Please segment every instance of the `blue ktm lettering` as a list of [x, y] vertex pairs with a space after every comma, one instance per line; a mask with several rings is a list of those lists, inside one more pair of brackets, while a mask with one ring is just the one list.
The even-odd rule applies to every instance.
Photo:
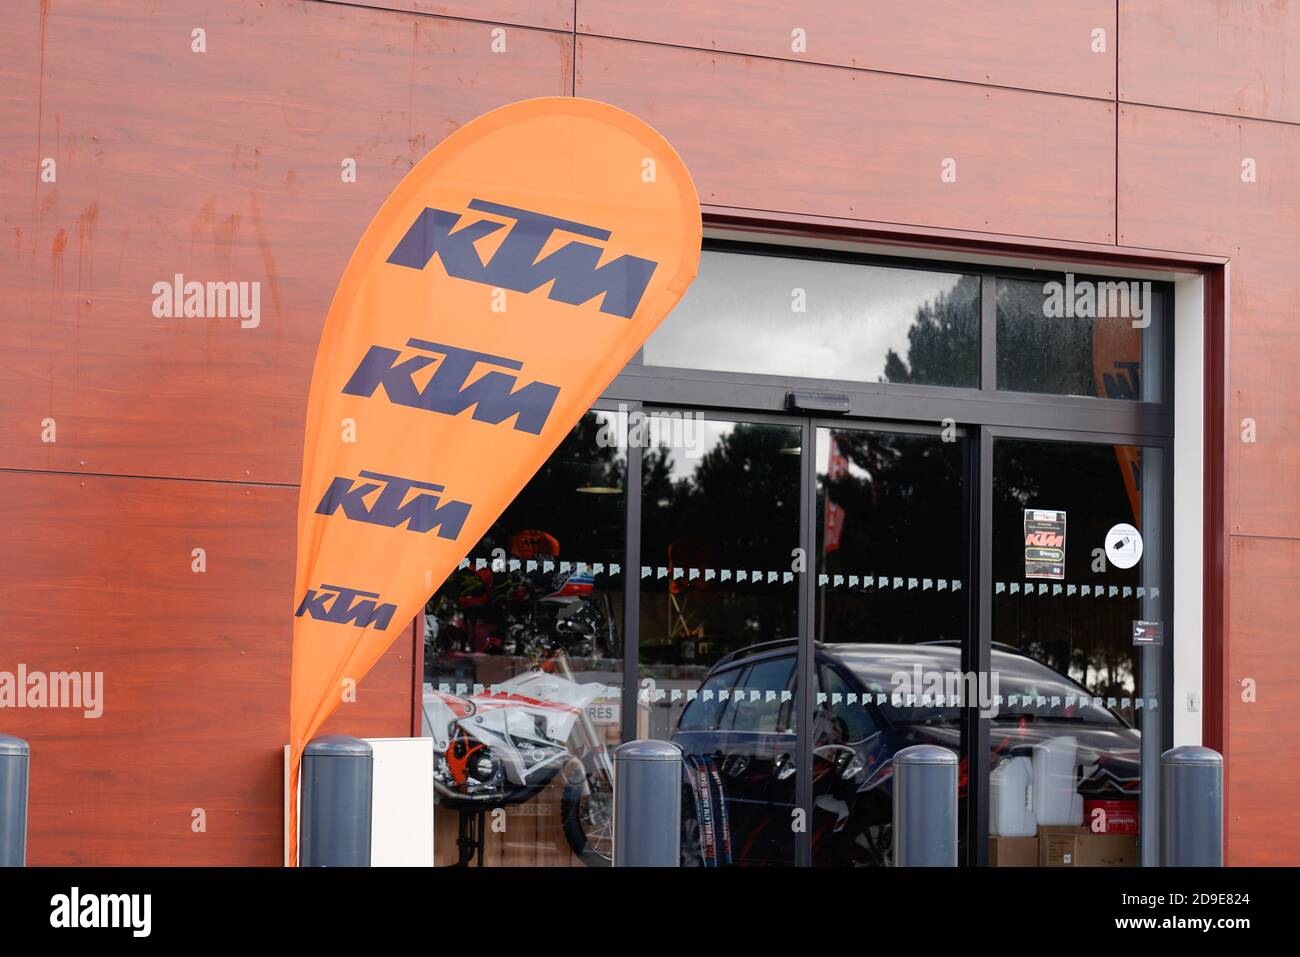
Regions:
[[372, 625], [379, 631], [387, 629], [396, 610], [396, 604], [378, 604], [379, 594], [323, 583], [318, 589], [308, 589], [294, 616], [301, 617], [305, 614], [313, 619], [340, 624], [349, 624], [363, 629]]
[[[534, 381], [516, 389], [518, 378], [499, 369], [522, 370], [521, 361], [413, 338], [406, 345], [435, 355], [417, 355], [404, 359], [398, 350], [372, 344], [342, 391], [346, 394], [370, 398], [381, 385], [392, 403], [454, 416], [472, 408], [471, 419], [495, 425], [517, 416], [513, 429], [539, 435], [560, 392], [557, 386]], [[413, 376], [436, 361], [437, 367], [423, 389], [417, 388]], [[480, 364], [498, 367], [467, 383], [470, 376]]]
[[436, 254], [449, 276], [525, 293], [532, 292], [548, 283], [553, 283], [547, 298], [577, 306], [603, 294], [600, 311], [629, 319], [634, 313], [658, 264], [650, 260], [630, 255], [622, 255], [598, 267], [604, 247], [573, 240], [539, 261], [538, 257], [554, 232], [569, 233], [605, 242], [612, 236], [609, 230], [475, 198], [468, 208], [515, 220], [489, 263], [482, 263], [474, 243], [504, 227], [502, 223], [480, 219], [455, 229], [462, 218], [459, 214], [427, 207], [421, 212], [389, 256], [387, 263], [422, 270]]
[[[458, 538], [472, 505], [459, 501], [442, 501], [440, 495], [445, 491], [444, 486], [363, 470], [358, 480], [338, 476], [332, 480], [316, 510], [316, 514], [333, 515], [340, 507], [348, 519], [387, 527], [396, 528], [405, 523], [408, 530], [424, 534], [436, 528], [438, 537], [453, 540]], [[371, 505], [365, 500], [376, 491], [381, 492]], [[413, 489], [424, 490], [407, 500], [408, 493]]]

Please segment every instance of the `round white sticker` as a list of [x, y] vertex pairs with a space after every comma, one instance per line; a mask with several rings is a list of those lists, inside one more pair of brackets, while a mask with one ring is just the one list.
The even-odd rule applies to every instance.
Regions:
[[1113, 526], [1106, 535], [1105, 544], [1105, 551], [1108, 561], [1115, 566], [1122, 569], [1132, 568], [1140, 561], [1143, 551], [1142, 535], [1131, 524], [1120, 523]]

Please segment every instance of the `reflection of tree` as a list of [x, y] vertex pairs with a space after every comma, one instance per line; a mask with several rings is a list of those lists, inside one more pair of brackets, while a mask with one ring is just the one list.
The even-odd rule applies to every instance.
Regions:
[[718, 562], [736, 567], [776, 569], [789, 567], [798, 541], [798, 433], [794, 428], [741, 423], [720, 437], [719, 441], [700, 458], [691, 473], [673, 482], [667, 449], [648, 449], [644, 457], [643, 492], [645, 519], [642, 530], [643, 554], [659, 564], [666, 561], [668, 545], [685, 537], [709, 542]]
[[[1109, 527], [1123, 520], [1141, 528], [1140, 516], [1134, 516], [1113, 445], [999, 440], [995, 445], [994, 476], [994, 581], [1024, 583], [1023, 512], [1025, 508], [1061, 509], [1067, 512], [1066, 570], [1064, 583], [1107, 588], [1106, 597], [1005, 595], [995, 597], [995, 639], [1017, 647], [1036, 659], [1079, 680], [1092, 676], [1090, 687], [1095, 694], [1130, 694], [1135, 688], [1137, 665], [1131, 642], [1131, 620], [1142, 617], [1141, 603], [1132, 591], [1127, 601], [1121, 594], [1124, 586], [1134, 589], [1142, 583], [1142, 564], [1126, 571], [1107, 564], [1105, 572], [1093, 572], [1094, 550], [1102, 547]], [[1121, 590], [1114, 598], [1109, 595], [1110, 585]]]
[[[959, 447], [930, 440], [856, 432], [836, 432], [841, 450], [865, 475], [850, 475], [830, 483], [831, 500], [845, 509], [846, 525], [839, 550], [826, 559], [828, 572], [899, 568], [902, 574], [944, 574], [927, 570], [957, 560], [962, 522]], [[1067, 510], [1067, 583], [1137, 588], [1142, 569], [1092, 572], [1093, 549], [1101, 546], [1108, 528], [1121, 520], [1142, 527], [1128, 498], [1122, 468], [1111, 445], [999, 441], [996, 445], [994, 494], [994, 581], [1024, 583], [1023, 508]], [[1131, 620], [1142, 615], [1138, 599], [1002, 595], [995, 599], [995, 637], [1063, 673], [1092, 680], [1094, 694], [1133, 693], [1138, 664], [1131, 645]], [[1042, 280], [998, 280], [998, 376], [1000, 384], [1061, 394], [1094, 395], [1093, 320], [1046, 317]], [[909, 334], [906, 360], [891, 350], [881, 379], [896, 383], [978, 382], [980, 279], [964, 276], [954, 288], [919, 306]], [[838, 631], [893, 635], [908, 641], [953, 629], [916, 603], [888, 611], [883, 594], [868, 611], [844, 602], [839, 614]], [[907, 626], [892, 620], [912, 617]]]
[[[740, 423], [723, 434], [712, 448], [698, 459], [685, 458], [683, 450], [647, 449], [643, 458], [642, 557], [647, 566], [668, 566], [670, 547], [676, 564], [712, 569], [781, 571], [792, 568], [793, 550], [798, 544], [799, 431], [792, 427]], [[707, 664], [725, 652], [750, 644], [795, 634], [797, 595], [791, 583], [740, 583], [733, 577], [730, 582], [697, 580], [678, 583], [677, 601], [692, 628], [701, 628], [710, 649], [701, 664]], [[643, 626], [641, 640], [643, 662], [689, 661], [684, 652], [666, 642], [669, 626], [661, 619], [662, 632]], [[647, 613], [668, 615], [668, 582], [655, 576], [642, 581], [642, 621], [647, 622]], [[691, 467], [689, 473], [673, 480], [672, 464]]]
[[[600, 417], [590, 412], [580, 420], [469, 554], [476, 559], [494, 559], [498, 548], [507, 558], [556, 558], [576, 563], [624, 563], [626, 453], [615, 445], [600, 443]], [[425, 608], [434, 618], [432, 639], [426, 650], [426, 676], [450, 673], [441, 657], [450, 651], [513, 655], [550, 641], [556, 634], [552, 621], [539, 611], [534, 599], [555, 589], [556, 570], [494, 569], [490, 567], [453, 570]], [[608, 604], [598, 598], [584, 610], [596, 613], [596, 632], [602, 635], [613, 626]], [[511, 548], [512, 540], [525, 531], [540, 532], [530, 540], [546, 549], [533, 555]], [[586, 653], [570, 631], [570, 651]], [[598, 579], [598, 591], [608, 588], [609, 579]], [[558, 545], [558, 554], [549, 554]]]
[[[1062, 303], [1047, 303], [1053, 297], [1044, 291], [1044, 280], [998, 280], [997, 294], [998, 379], [1003, 388], [1047, 393], [1089, 396], [1108, 395], [1113, 398], [1136, 398], [1140, 387], [1142, 332], [1131, 322], [1131, 314], [1117, 314], [1109, 294], [1082, 308], [1093, 312], [1085, 317], [1056, 315]], [[1100, 290], [1105, 280], [1077, 278], [1077, 287]], [[1064, 276], [1051, 276], [1047, 279], [1060, 284], [1063, 292], [1068, 291]], [[1110, 384], [1102, 386], [1100, 378], [1104, 372]]]
[[937, 436], [904, 435], [897, 433], [838, 430], [831, 433], [852, 468], [849, 473], [829, 483], [830, 500], [844, 509], [849, 526], [831, 560], [829, 568], [890, 570], [895, 574], [952, 577], [960, 576], [962, 531], [962, 444], [944, 442]]
[[[962, 556], [966, 541], [963, 516], [962, 443], [941, 441], [940, 436], [842, 430], [829, 433], [850, 465], [849, 471], [834, 480], [819, 476], [819, 571], [826, 574], [888, 576], [892, 587], [853, 591], [832, 588], [821, 593], [819, 633], [824, 640], [910, 643], [961, 639], [964, 634], [963, 599], [946, 585], [964, 577]], [[844, 523], [837, 548], [826, 553], [823, 533], [826, 496], [844, 511]], [[892, 588], [894, 577], [904, 578], [902, 589]], [[938, 590], [938, 579], [945, 579], [944, 591]], [[915, 587], [907, 587], [911, 578], [917, 579]]]
[[979, 378], [979, 355], [980, 277], [963, 275], [951, 290], [941, 291], [933, 300], [921, 303], [908, 333], [909, 346], [906, 363], [892, 348], [888, 352], [881, 380], [894, 383], [940, 384], [977, 386]]
[[583, 489], [624, 489], [626, 473], [625, 451], [611, 444], [599, 444], [600, 418], [590, 412], [579, 421], [470, 554], [487, 556], [494, 548], [508, 550], [511, 536], [525, 529], [538, 529], [558, 538], [563, 558], [581, 561], [622, 561], [625, 495], [578, 492]]

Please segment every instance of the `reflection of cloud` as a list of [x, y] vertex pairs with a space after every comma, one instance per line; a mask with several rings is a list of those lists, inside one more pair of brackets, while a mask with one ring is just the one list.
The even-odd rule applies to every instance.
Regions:
[[[745, 255], [708, 250], [704, 251], [699, 276], [680, 303], [645, 345], [645, 364], [650, 365], [876, 382], [883, 374], [887, 352], [892, 349], [907, 358], [908, 334], [920, 306], [952, 291], [961, 277], [957, 274], [780, 257]], [[806, 312], [793, 311], [795, 290], [803, 290]]]

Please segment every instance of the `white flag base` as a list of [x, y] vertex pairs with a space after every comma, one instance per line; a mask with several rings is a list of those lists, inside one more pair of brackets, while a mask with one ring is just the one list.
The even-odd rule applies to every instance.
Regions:
[[[372, 796], [372, 830], [371, 867], [432, 867], [434, 859], [434, 833], [433, 820], [434, 798], [432, 779], [433, 755], [431, 738], [365, 738], [374, 750]], [[289, 867], [290, 750], [287, 744], [284, 749], [284, 864]], [[291, 797], [298, 802], [301, 814], [300, 794]]]

